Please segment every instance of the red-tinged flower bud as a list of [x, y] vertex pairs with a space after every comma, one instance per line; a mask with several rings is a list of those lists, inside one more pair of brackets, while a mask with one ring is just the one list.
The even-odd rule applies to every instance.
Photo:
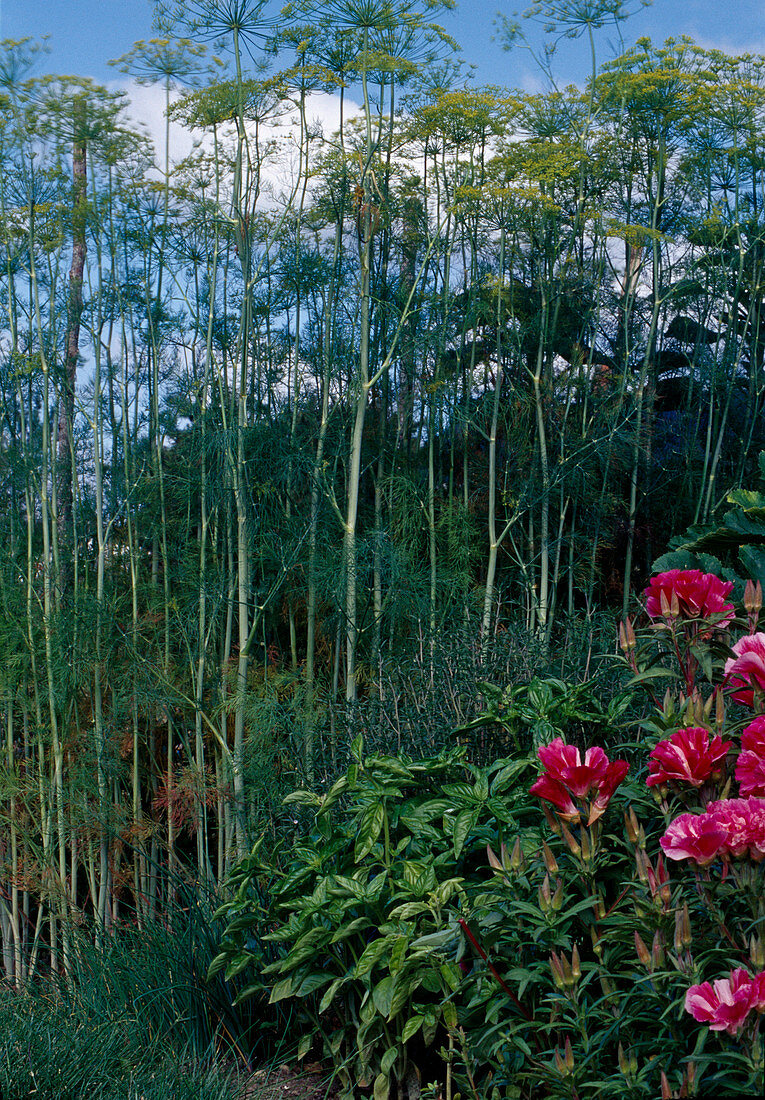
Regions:
[[684, 947], [689, 948], [692, 944], [692, 933], [690, 917], [687, 901], [683, 906], [682, 915], [682, 930], [681, 928], [682, 942]]
[[580, 831], [581, 845], [581, 858], [584, 863], [589, 863], [592, 857], [593, 850], [588, 830], [583, 826]]
[[541, 886], [538, 889], [538, 897], [540, 908], [544, 913], [547, 913], [551, 907], [551, 893], [549, 875], [546, 874]]
[[620, 1071], [625, 1077], [629, 1077], [630, 1071], [629, 1062], [625, 1054], [621, 1041], [619, 1041], [617, 1051], [618, 1063]]
[[571, 989], [576, 983], [573, 975], [572, 966], [565, 954], [561, 951], [560, 960], [560, 964], [562, 969], [565, 987]]
[[521, 870], [524, 862], [520, 836], [517, 836], [515, 840], [510, 858], [510, 867], [513, 871], [517, 871]]
[[651, 955], [651, 971], [664, 969], [665, 957], [663, 943], [660, 933], [656, 931], [653, 937]]
[[639, 933], [635, 931], [634, 936], [636, 951], [640, 963], [649, 970], [651, 969], [651, 956], [645, 943]]
[[715, 688], [715, 723], [718, 734], [721, 734], [725, 723], [725, 700], [723, 691], [718, 687]]
[[552, 952], [550, 958], [550, 965], [553, 981], [556, 988], [562, 990], [565, 986], [565, 979], [563, 970], [560, 959], [555, 952]]
[[754, 634], [757, 629], [759, 614], [762, 607], [762, 588], [759, 580], [754, 584], [751, 579], [747, 581], [744, 596], [744, 607], [747, 613], [749, 621], [749, 633]]
[[647, 884], [648, 878], [646, 868], [646, 863], [648, 859], [644, 849], [640, 848], [636, 850], [635, 856], [635, 860], [638, 877], [641, 883]]
[[636, 844], [638, 840], [638, 823], [633, 808], [630, 807], [629, 813], [625, 811], [624, 815], [625, 829], [628, 841], [632, 844]]
[[684, 946], [683, 937], [683, 913], [681, 909], [678, 909], [675, 914], [674, 941], [673, 939], [675, 953], [679, 956]]
[[543, 841], [542, 845], [544, 862], [547, 869], [550, 874], [555, 874], [558, 870], [558, 864], [553, 853], [545, 841]]
[[753, 934], [750, 940], [750, 958], [755, 968], [760, 971], [765, 968], [765, 943], [762, 938], [758, 938], [756, 934]]
[[672, 1091], [665, 1073], [662, 1069], [660, 1076], [661, 1086], [661, 1100], [672, 1100]]
[[569, 1037], [566, 1035], [564, 1051], [564, 1060], [567, 1068], [571, 1073], [575, 1067], [574, 1056]]
[[570, 852], [575, 856], [579, 856], [581, 853], [581, 847], [565, 824], [566, 823], [561, 822], [561, 835]]
[[657, 862], [657, 878], [659, 885], [660, 898], [665, 909], [671, 904], [671, 885], [666, 868], [663, 854], [659, 854]]
[[580, 958], [577, 945], [574, 944], [571, 961], [571, 969], [573, 978], [576, 983], [581, 979], [581, 967]]
[[634, 629], [631, 621], [628, 616], [624, 621], [619, 623], [619, 639], [620, 647], [626, 655], [636, 648], [636, 639]]
[[696, 1073], [696, 1067], [695, 1062], [689, 1060], [686, 1067], [685, 1075], [688, 1085], [688, 1094], [692, 1096], [694, 1092]]
[[558, 1047], [556, 1047], [554, 1053], [554, 1061], [557, 1072], [562, 1076], [568, 1076], [568, 1070], [563, 1059], [561, 1057]]
[[643, 863], [648, 885], [653, 899], [655, 899], [658, 891], [658, 884], [654, 870], [650, 859], [644, 851], [643, 856]]
[[493, 850], [490, 844], [487, 844], [487, 856], [489, 864], [494, 870], [501, 871], [503, 867], [502, 863]]
[[542, 809], [545, 817], [549, 826], [554, 834], [560, 836], [561, 834], [561, 825], [560, 821], [547, 804], [543, 802]]
[[601, 974], [599, 977], [601, 988], [605, 998], [610, 998], [614, 991], [614, 986], [605, 975]]
[[561, 909], [563, 902], [564, 887], [562, 879], [556, 879], [556, 887], [552, 897], [551, 903], [553, 911], [557, 912]]

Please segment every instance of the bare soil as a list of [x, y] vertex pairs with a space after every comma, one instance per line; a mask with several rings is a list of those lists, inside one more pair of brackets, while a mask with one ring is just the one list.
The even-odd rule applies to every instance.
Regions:
[[253, 1072], [244, 1083], [238, 1096], [238, 1100], [331, 1100], [336, 1094], [326, 1068], [319, 1063], [312, 1063], [297, 1069], [285, 1064], [277, 1068], [261, 1069]]

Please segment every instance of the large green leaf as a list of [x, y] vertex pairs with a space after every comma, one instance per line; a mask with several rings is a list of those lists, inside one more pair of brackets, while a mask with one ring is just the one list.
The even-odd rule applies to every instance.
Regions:
[[358, 863], [367, 856], [378, 839], [384, 823], [386, 810], [384, 802], [380, 800], [369, 806], [362, 815], [359, 825], [354, 850], [354, 861]]

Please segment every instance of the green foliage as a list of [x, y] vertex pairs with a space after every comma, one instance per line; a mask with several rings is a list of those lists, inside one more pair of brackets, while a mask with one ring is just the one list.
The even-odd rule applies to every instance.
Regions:
[[187, 909], [177, 908], [167, 928], [119, 928], [99, 948], [82, 932], [72, 938], [71, 976], [68, 982], [39, 981], [23, 994], [7, 990], [0, 992], [0, 1094], [4, 1100], [25, 1100], [36, 1095], [51, 1100], [81, 1100], [84, 1095], [99, 1100], [224, 1100], [237, 1094], [236, 1081], [213, 1064], [216, 1046], [241, 1050], [246, 1029], [244, 1013], [232, 1006], [233, 991], [221, 982], [206, 983], [205, 972], [217, 935], [201, 895], [187, 896]]
[[[258, 849], [240, 864], [231, 879], [237, 895], [221, 909], [229, 921], [221, 952], [209, 972], [232, 977], [246, 971], [253, 980], [238, 999], [257, 997], [276, 1005], [290, 1000], [311, 1026], [298, 1048], [301, 1055], [320, 1042], [322, 1053], [334, 1062], [344, 1093], [351, 1095], [355, 1085], [372, 1087], [378, 1100], [422, 1070], [423, 1053], [456, 1026], [464, 944], [460, 922], [470, 913], [470, 895], [481, 882], [480, 867], [487, 842], [517, 826], [512, 812], [518, 780], [529, 769], [529, 758], [500, 762], [483, 770], [467, 763], [463, 749], [418, 762], [379, 755], [363, 759], [361, 741], [355, 742], [348, 771], [322, 796], [301, 789], [287, 798], [290, 805], [312, 816], [311, 827], [284, 856], [288, 868], [281, 872], [262, 860]], [[265, 948], [269, 944], [277, 948], [277, 957], [268, 963]], [[276, 928], [262, 936], [264, 926]]]
[[[730, 507], [723, 514], [720, 520], [690, 527], [686, 532], [670, 541], [671, 550], [658, 558], [653, 564], [653, 572], [661, 572], [673, 569], [701, 569], [735, 581], [742, 595], [745, 579], [751, 578], [765, 587], [765, 492], [758, 490], [736, 489], [727, 494], [726, 501]], [[761, 452], [758, 459], [761, 479], [765, 485], [765, 452]]]
[[534, 677], [528, 683], [512, 684], [504, 688], [484, 681], [476, 684], [485, 701], [485, 709], [457, 732], [462, 732], [483, 727], [499, 726], [510, 735], [518, 752], [534, 749], [558, 736], [576, 743], [606, 740], [630, 704], [629, 694], [620, 693], [604, 704], [596, 692], [596, 681], [572, 685], [554, 677]]
[[[686, 858], [669, 860], [658, 843], [670, 822], [683, 812], [699, 812], [731, 791], [724, 761], [694, 786], [668, 782], [649, 790], [645, 768], [652, 745], [690, 726], [732, 738], [742, 723], [734, 703], [726, 708], [720, 686], [729, 649], [717, 629], [676, 618], [658, 621], [636, 638], [624, 627], [621, 634], [631, 683], [604, 706], [591, 683], [575, 688], [552, 678], [506, 689], [481, 684], [487, 711], [469, 727], [494, 722], [514, 732], [517, 742], [549, 743], [554, 736], [608, 738], [609, 752], [630, 763], [630, 774], [596, 811], [576, 793], [574, 810], [545, 811], [549, 831], [542, 826], [538, 799], [529, 791], [529, 754], [478, 769], [460, 749], [423, 762], [379, 756], [364, 759], [357, 740], [348, 769], [323, 795], [300, 789], [286, 801], [311, 822], [283, 855], [285, 870], [262, 860], [257, 849], [235, 872], [236, 898], [222, 909], [228, 921], [226, 938], [210, 972], [250, 981], [241, 997], [294, 1006], [304, 1056], [316, 1043], [335, 1066], [345, 1094], [370, 1087], [377, 1098], [412, 1089], [413, 1079], [448, 1078], [470, 1096], [646, 1098], [697, 1094], [698, 1087], [747, 1095], [762, 1084], [763, 1044], [752, 1018], [739, 1034], [714, 1033], [685, 1009], [688, 988], [743, 966], [750, 975], [763, 967], [762, 863], [724, 858], [701, 870]], [[651, 713], [634, 718], [636, 692], [650, 699]], [[671, 685], [662, 700], [654, 693], [656, 683]], [[757, 629], [757, 612], [749, 611], [749, 629]]]

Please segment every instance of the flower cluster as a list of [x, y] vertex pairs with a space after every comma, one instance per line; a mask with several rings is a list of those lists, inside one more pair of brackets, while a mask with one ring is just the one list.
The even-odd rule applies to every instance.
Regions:
[[740, 786], [741, 795], [756, 795], [765, 796], [765, 716], [760, 716], [743, 730], [741, 744], [742, 750], [738, 758], [736, 766], [735, 777]]
[[576, 822], [580, 821], [581, 809], [574, 801], [587, 799], [591, 792], [595, 791], [595, 798], [590, 802], [587, 817], [588, 826], [598, 819], [603, 813], [614, 792], [624, 779], [630, 765], [625, 761], [610, 761], [603, 750], [598, 747], [591, 747], [586, 751], [583, 762], [579, 751], [575, 746], [564, 743], [563, 738], [557, 738], [548, 745], [539, 747], [538, 756], [546, 770], [530, 789], [532, 793], [550, 802], [564, 819]]
[[690, 859], [700, 866], [709, 865], [716, 857], [740, 857], [747, 855], [757, 863], [765, 859], [765, 798], [749, 797], [750, 798], [726, 799], [710, 803], [704, 814], [683, 814], [673, 820], [660, 840], [660, 844], [667, 857], [674, 860]]
[[765, 971], [753, 977], [742, 968], [731, 971], [729, 977], [692, 986], [686, 991], [685, 1008], [697, 1021], [707, 1023], [711, 1030], [724, 1031], [735, 1036], [742, 1028], [749, 1013], [753, 1010], [765, 1012]]
[[755, 695], [761, 702], [765, 695], [765, 633], [756, 633], [743, 637], [731, 647], [736, 657], [730, 659], [725, 663], [723, 687], [733, 689], [731, 698], [749, 707], [755, 707]]
[[698, 789], [709, 779], [719, 773], [721, 764], [732, 744], [717, 735], [711, 738], [707, 730], [700, 727], [681, 728], [667, 740], [660, 742], [650, 754], [648, 786], [672, 783], [684, 783]]
[[652, 578], [644, 594], [647, 614], [653, 619], [675, 620], [702, 619], [721, 629], [728, 625], [734, 616], [734, 606], [725, 600], [733, 588], [733, 582], [723, 582], [713, 574], [706, 574], [698, 570], [683, 570], [675, 569], [660, 574]]

